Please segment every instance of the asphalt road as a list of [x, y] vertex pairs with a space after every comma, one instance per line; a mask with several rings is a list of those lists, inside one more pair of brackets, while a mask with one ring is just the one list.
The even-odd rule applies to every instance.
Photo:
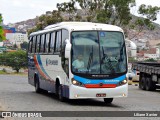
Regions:
[[[113, 103], [110, 105], [106, 105], [103, 101], [103, 99], [97, 99], [77, 100], [68, 100], [65, 102], [60, 102], [54, 94], [48, 93], [39, 94], [35, 93], [34, 88], [33, 86], [29, 85], [27, 80], [27, 76], [0, 75], [0, 105], [2, 105], [0, 109], [11, 111], [160, 111], [160, 90], [158, 90], [151, 92], [147, 91], [139, 90], [138, 86], [130, 85], [129, 86], [129, 96], [126, 98], [120, 98], [114, 99]], [[84, 118], [79, 118], [75, 118], [75, 120], [79, 120]], [[64, 118], [68, 120], [71, 118]], [[96, 120], [99, 118], [94, 118], [94, 120]], [[90, 118], [85, 118], [86, 119], [88, 120]], [[52, 119], [53, 120], [56, 118]], [[101, 118], [104, 119], [106, 118]], [[119, 119], [118, 117], [117, 120]]]

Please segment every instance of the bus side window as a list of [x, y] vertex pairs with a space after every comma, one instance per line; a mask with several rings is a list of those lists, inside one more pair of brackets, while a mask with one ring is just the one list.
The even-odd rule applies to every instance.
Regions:
[[37, 37], [37, 41], [36, 45], [37, 43], [36, 48], [36, 53], [39, 53], [40, 43], [40, 35], [38, 35]]
[[69, 39], [69, 34], [68, 30], [62, 29], [62, 49], [64, 52], [65, 46], [65, 40], [68, 39]]
[[60, 52], [61, 50], [61, 30], [56, 32], [57, 33], [56, 38], [56, 47], [55, 52]]
[[28, 52], [31, 53], [32, 53], [32, 44], [33, 40], [32, 42], [32, 37], [30, 37], [30, 40], [28, 48]]
[[54, 52], [54, 48], [55, 40], [55, 32], [53, 32], [52, 34], [51, 32], [49, 45], [50, 47], [48, 48], [50, 48], [49, 52], [52, 53]]
[[41, 36], [41, 44], [40, 49], [40, 53], [43, 53], [44, 51], [44, 44], [45, 34], [44, 34], [42, 35]]
[[36, 36], [34, 36], [33, 39], [32, 49], [32, 53], [35, 53], [36, 51], [35, 52], [36, 48]]
[[50, 39], [49, 41], [50, 37], [50, 33], [48, 33], [46, 34], [45, 45], [45, 53], [48, 53], [49, 51], [49, 43]]

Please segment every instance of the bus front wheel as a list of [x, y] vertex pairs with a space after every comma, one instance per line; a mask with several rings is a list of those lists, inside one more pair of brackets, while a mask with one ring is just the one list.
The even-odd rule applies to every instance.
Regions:
[[113, 99], [114, 98], [104, 98], [104, 102], [107, 104], [108, 104], [112, 103]]
[[58, 92], [58, 97], [61, 102], [64, 102], [65, 100], [65, 98], [63, 96], [62, 85], [59, 85], [58, 89], [59, 87]]

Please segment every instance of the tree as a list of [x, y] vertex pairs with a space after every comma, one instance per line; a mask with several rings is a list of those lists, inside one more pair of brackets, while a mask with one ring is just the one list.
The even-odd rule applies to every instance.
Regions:
[[153, 7], [150, 5], [147, 6], [143, 4], [139, 7], [138, 13], [144, 16], [142, 17], [144, 18], [139, 18], [133, 22], [132, 22], [131, 26], [132, 30], [134, 27], [138, 32], [133, 36], [129, 38], [132, 39], [138, 35], [144, 30], [146, 29], [150, 30], [154, 30], [155, 28], [155, 24], [154, 26], [153, 21], [157, 20], [157, 15], [160, 11], [160, 7], [155, 6]]
[[1, 43], [4, 39], [5, 40], [4, 32], [3, 29], [2, 25], [1, 25], [3, 21], [2, 16], [0, 13], [0, 41]]
[[66, 2], [59, 4], [58, 2], [57, 5], [58, 11], [68, 13], [69, 15], [69, 21], [71, 21], [75, 20], [75, 18], [74, 20], [77, 8], [75, 6], [76, 1], [74, 0], [69, 1], [71, 2]]
[[22, 68], [26, 68], [27, 66], [27, 55], [25, 51], [19, 50], [15, 52], [10, 52], [6, 54], [6, 65], [12, 67], [13, 70], [16, 70], [17, 73], [19, 73], [19, 70]]
[[57, 6], [58, 10], [64, 12], [68, 12], [70, 16], [71, 14], [72, 16], [72, 20], [76, 20], [75, 19], [73, 15], [75, 15], [77, 10], [75, 2], [76, 3], [77, 3], [81, 10], [83, 10], [85, 14], [83, 17], [84, 18], [86, 18], [86, 21], [93, 22], [111, 23], [112, 24], [118, 25], [120, 26], [129, 24], [130, 19], [131, 21], [130, 11], [130, 7], [131, 7], [135, 4], [135, 0], [71, 0], [71, 1], [67, 3], [66, 2], [59, 4], [58, 2]]
[[[85, 15], [82, 17], [86, 20], [84, 21], [93, 22], [96, 17], [96, 11], [100, 9], [96, 8], [98, 4], [97, 4], [96, 5], [97, 1], [96, 0], [92, 2], [91, 0], [75, 0], [75, 2], [77, 2], [81, 8], [81, 10], [83, 10], [85, 14]], [[101, 1], [103, 0], [98, 0], [100, 1], [97, 3], [100, 3], [101, 2], [102, 3]]]
[[35, 27], [29, 30], [28, 29], [28, 34], [32, 33], [33, 32], [44, 29], [46, 26], [60, 22], [64, 21], [63, 20], [62, 16], [61, 16], [59, 11], [53, 10], [51, 15], [42, 15], [38, 18], [38, 22], [37, 22]]
[[16, 43], [13, 45], [13, 49], [17, 49], [18, 47]]
[[6, 53], [1, 53], [0, 56], [0, 65], [6, 65]]
[[[119, 26], [123, 28], [126, 35], [128, 35], [128, 28], [132, 29], [136, 28], [140, 33], [146, 26], [151, 30], [155, 29], [154, 28], [154, 26], [151, 21], [152, 21], [156, 20], [157, 15], [159, 11], [159, 7], [146, 6], [142, 5], [140, 6], [139, 10], [139, 14], [145, 15], [146, 17], [145, 19], [141, 19], [133, 20], [133, 16], [130, 12], [130, 8], [136, 5], [135, 0], [70, 0], [69, 2], [59, 3], [57, 5], [58, 11], [54, 12], [52, 12], [52, 15], [43, 15], [39, 17], [39, 21], [34, 29], [30, 30], [31, 32], [35, 31], [40, 30], [49, 25], [52, 24], [63, 21], [62, 17], [64, 14], [68, 16], [68, 20], [71, 21], [80, 21], [97, 22], [111, 24]], [[78, 6], [82, 12], [78, 12]]]
[[20, 44], [21, 48], [22, 49], [23, 49], [27, 50], [28, 46], [28, 43], [26, 42], [24, 42]]

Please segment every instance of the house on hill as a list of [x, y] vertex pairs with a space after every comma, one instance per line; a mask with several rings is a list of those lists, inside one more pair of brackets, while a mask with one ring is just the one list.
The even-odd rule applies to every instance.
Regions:
[[157, 46], [157, 48], [151, 48], [148, 50], [144, 50], [146, 51], [142, 50], [137, 53], [137, 60], [140, 61], [141, 61], [153, 58], [153, 59], [157, 60], [160, 59], [160, 50]]

